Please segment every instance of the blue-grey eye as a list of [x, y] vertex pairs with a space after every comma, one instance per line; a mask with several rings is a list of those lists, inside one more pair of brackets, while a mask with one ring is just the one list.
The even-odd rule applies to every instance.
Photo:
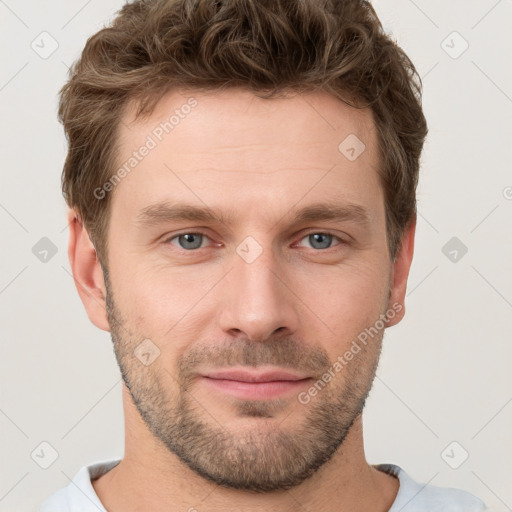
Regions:
[[187, 250], [192, 250], [197, 249], [201, 247], [204, 235], [200, 233], [186, 233], [184, 234], [178, 235], [174, 238], [178, 240], [180, 248]]
[[303, 239], [307, 239], [311, 246], [315, 249], [322, 250], [328, 249], [332, 246], [333, 239], [337, 239], [339, 238], [331, 234], [327, 233], [317, 232], [319, 233], [313, 233], [306, 235]]

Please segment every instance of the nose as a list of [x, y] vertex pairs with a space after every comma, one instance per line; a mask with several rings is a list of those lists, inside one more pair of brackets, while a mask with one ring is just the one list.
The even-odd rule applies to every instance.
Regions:
[[262, 253], [253, 261], [244, 259], [236, 252], [230, 262], [232, 269], [221, 283], [222, 287], [218, 292], [222, 298], [219, 305], [221, 309], [219, 317], [220, 327], [226, 334], [237, 337], [241, 336], [254, 341], [264, 341], [270, 338], [274, 332], [286, 330], [288, 335], [294, 333], [298, 329], [300, 309], [300, 301], [294, 292], [291, 274], [285, 260], [279, 261], [274, 255], [272, 249], [265, 246]]

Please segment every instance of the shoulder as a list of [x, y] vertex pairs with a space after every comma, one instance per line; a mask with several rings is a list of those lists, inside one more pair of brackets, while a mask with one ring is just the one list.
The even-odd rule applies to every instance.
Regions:
[[441, 487], [414, 481], [401, 467], [391, 464], [381, 464], [374, 467], [380, 470], [393, 475], [399, 479], [400, 485], [394, 504], [388, 512], [484, 512], [488, 509], [483, 501], [469, 492], [458, 489]]
[[60, 489], [54, 493], [41, 504], [37, 512], [104, 512], [105, 510], [103, 506], [95, 492], [90, 479], [95, 479], [109, 471], [119, 463], [121, 459], [101, 461], [81, 468], [67, 486]]

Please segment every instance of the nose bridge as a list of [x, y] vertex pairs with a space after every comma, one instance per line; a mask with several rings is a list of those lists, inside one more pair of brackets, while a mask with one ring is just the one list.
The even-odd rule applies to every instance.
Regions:
[[224, 298], [221, 316], [221, 326], [224, 331], [243, 331], [249, 339], [263, 341], [279, 328], [285, 328], [293, 333], [297, 328], [297, 313], [292, 294], [288, 288], [282, 259], [273, 251], [271, 236], [267, 235], [247, 236], [237, 247], [231, 261], [232, 270], [227, 276], [222, 293]]

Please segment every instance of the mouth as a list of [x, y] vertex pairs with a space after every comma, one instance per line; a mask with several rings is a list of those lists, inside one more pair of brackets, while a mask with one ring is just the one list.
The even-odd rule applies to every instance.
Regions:
[[271, 370], [263, 372], [251, 372], [244, 370], [227, 370], [223, 371], [208, 372], [202, 375], [201, 381], [210, 389], [239, 398], [244, 399], [262, 400], [269, 399], [295, 392], [297, 393], [303, 388], [311, 383], [313, 377], [293, 373], [282, 370]]

